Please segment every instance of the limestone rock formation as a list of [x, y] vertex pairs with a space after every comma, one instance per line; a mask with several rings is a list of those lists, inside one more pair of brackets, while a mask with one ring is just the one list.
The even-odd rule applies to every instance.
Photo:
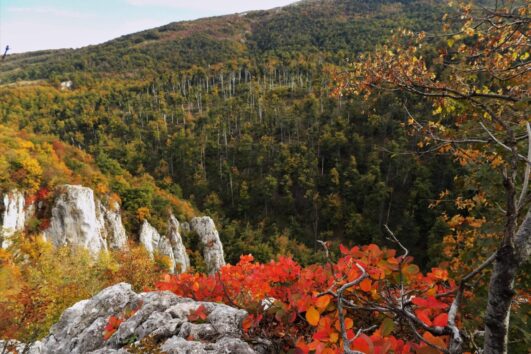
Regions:
[[[156, 250], [160, 252], [159, 244], [161, 240], [161, 236], [155, 228], [145, 219], [140, 230], [139, 239], [140, 243], [141, 243], [152, 257]], [[170, 256], [170, 254], [166, 254], [164, 255]]]
[[127, 247], [127, 238], [126, 231], [123, 225], [120, 212], [120, 208], [119, 204], [115, 202], [110, 209], [105, 208], [101, 202], [97, 201], [100, 211], [100, 217], [103, 217], [103, 227], [102, 229], [105, 234], [105, 239], [106, 237], [108, 247], [112, 249], [123, 249]]
[[209, 217], [203, 216], [205, 217], [197, 217], [192, 219], [190, 223], [191, 229], [198, 234], [203, 248], [203, 255], [206, 265], [208, 274], [216, 273], [221, 267], [225, 265], [223, 247], [218, 232], [212, 219]]
[[167, 235], [160, 235], [156, 229], [145, 220], [141, 228], [139, 240], [141, 244], [145, 247], [149, 254], [153, 257], [155, 253], [169, 258], [170, 262], [170, 272], [185, 272], [190, 266], [189, 260], [179, 232], [179, 221], [171, 214], [168, 223]]
[[56, 246], [73, 245], [87, 248], [93, 255], [97, 255], [100, 251], [110, 248], [122, 248], [126, 246], [126, 235], [118, 210], [107, 210], [94, 196], [93, 189], [77, 185], [63, 185], [58, 188], [58, 196], [52, 209], [52, 217], [50, 221], [50, 226], [45, 232], [45, 237]]
[[182, 239], [180, 232], [181, 227], [179, 222], [174, 215], [170, 215], [168, 222], [167, 238], [169, 239], [173, 252], [175, 265], [174, 270], [176, 272], [178, 267], [181, 273], [185, 272], [189, 269], [190, 265], [190, 261], [184, 245]]
[[[169, 292], [161, 292], [135, 293], [129, 284], [120, 283], [102, 291], [91, 299], [80, 301], [65, 311], [58, 322], [52, 327], [48, 336], [40, 342], [35, 343], [28, 352], [34, 354], [129, 353], [127, 345], [141, 345], [143, 339], [149, 337], [159, 343], [163, 352], [176, 354], [195, 353], [233, 353], [247, 354], [271, 352], [267, 347], [267, 341], [261, 340], [262, 348], [254, 347], [242, 340], [240, 324], [247, 314], [244, 310], [240, 310], [221, 304], [206, 302], [198, 302], [191, 299], [179, 297]], [[132, 316], [124, 320], [108, 340], [104, 340], [103, 333], [109, 317], [122, 315], [132, 309], [136, 310]], [[202, 304], [208, 317], [205, 322], [197, 323], [187, 319], [190, 313], [198, 309]]]
[[25, 222], [27, 218], [25, 207], [25, 199], [24, 194], [16, 190], [4, 194], [2, 200], [0, 207], [1, 224], [0, 233], [0, 246], [3, 248], [9, 247], [10, 243], [9, 238], [15, 234], [15, 233], [24, 229]]

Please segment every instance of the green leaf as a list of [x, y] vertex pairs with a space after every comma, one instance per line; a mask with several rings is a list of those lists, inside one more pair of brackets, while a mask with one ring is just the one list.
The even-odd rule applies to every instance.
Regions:
[[381, 333], [383, 337], [389, 336], [392, 332], [393, 331], [395, 326], [394, 321], [390, 318], [386, 318], [382, 323], [380, 327]]

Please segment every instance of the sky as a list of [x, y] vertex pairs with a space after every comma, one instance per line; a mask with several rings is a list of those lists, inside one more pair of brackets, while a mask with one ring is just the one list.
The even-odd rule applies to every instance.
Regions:
[[296, 0], [0, 0], [0, 49], [2, 54], [7, 44], [10, 48], [9, 53], [16, 53], [46, 49], [74, 48], [101, 43], [120, 36], [163, 25], [172, 22], [253, 10], [266, 9], [289, 4]]

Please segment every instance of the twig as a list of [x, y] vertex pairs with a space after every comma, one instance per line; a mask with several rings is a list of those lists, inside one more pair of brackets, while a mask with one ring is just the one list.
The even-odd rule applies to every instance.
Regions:
[[[524, 180], [521, 193], [517, 204], [517, 210], [520, 210], [523, 206], [525, 201], [526, 195], [528, 191], [530, 174], [531, 174], [531, 165], [526, 163], [526, 167], [524, 173]], [[528, 140], [528, 160], [531, 160], [531, 127], [529, 122], [527, 122], [526, 125]]]
[[218, 278], [219, 281], [222, 286], [223, 291], [229, 302], [229, 303], [232, 307], [239, 308], [240, 308], [232, 299], [229, 294], [224, 283], [221, 278], [221, 274], [219, 270], [216, 274], [217, 274]]
[[387, 224], [384, 224], [384, 227], [391, 237], [392, 241], [399, 245], [405, 253], [401, 256], [399, 263], [399, 280], [401, 289], [400, 292], [400, 304], [401, 308], [404, 308], [404, 287], [403, 278], [402, 265], [409, 253], [408, 249], [401, 243], [395, 235], [390, 229]]
[[[505, 149], [511, 152], [513, 151], [511, 148], [502, 142], [481, 122], [479, 123], [484, 130], [485, 130], [490, 137], [499, 145]], [[518, 154], [517, 153], [518, 158], [519, 158], [525, 161], [528, 166], [530, 166], [531, 164], [531, 158], [525, 157], [524, 155]]]
[[328, 261], [329, 259], [330, 261], [329, 256], [329, 250], [327, 245], [325, 241], [320, 240], [316, 240], [317, 242], [318, 243], [323, 247], [325, 251], [325, 255]]
[[434, 348], [439, 351], [444, 353], [448, 353], [448, 350], [445, 349], [433, 344], [429, 342], [420, 335], [416, 329], [412, 321], [408, 321], [408, 323], [410, 326], [413, 332], [418, 339], [426, 344], [431, 347]]
[[340, 325], [342, 340], [343, 338], [343, 349], [345, 354], [361, 354], [361, 352], [350, 349], [351, 340], [348, 339], [343, 311], [343, 292], [349, 288], [359, 284], [363, 280], [368, 277], [368, 275], [364, 268], [357, 263], [356, 262], [356, 266], [362, 273], [358, 278], [351, 282], [345, 284], [338, 289], [337, 294], [337, 307]]

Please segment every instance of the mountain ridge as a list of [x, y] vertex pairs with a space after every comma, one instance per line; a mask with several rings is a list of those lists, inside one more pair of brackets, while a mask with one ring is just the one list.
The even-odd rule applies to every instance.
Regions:
[[[260, 57], [264, 55], [278, 57], [279, 51], [316, 53], [326, 51], [337, 52], [343, 50], [359, 52], [374, 46], [379, 41], [373, 42], [370, 38], [386, 37], [391, 28], [408, 27], [420, 30], [433, 25], [433, 21], [439, 17], [442, 0], [374, 0], [370, 1], [350, 0], [298, 1], [283, 7], [176, 22], [118, 37], [100, 44], [74, 49], [59, 49], [9, 55], [0, 67], [0, 80], [8, 82], [20, 79], [41, 79], [73, 72], [134, 73], [136, 69], [145, 69], [139, 64], [147, 62], [150, 70], [185, 69], [198, 65], [211, 65], [229, 60], [236, 57]], [[416, 24], [423, 18], [429, 18], [420, 27]]]

